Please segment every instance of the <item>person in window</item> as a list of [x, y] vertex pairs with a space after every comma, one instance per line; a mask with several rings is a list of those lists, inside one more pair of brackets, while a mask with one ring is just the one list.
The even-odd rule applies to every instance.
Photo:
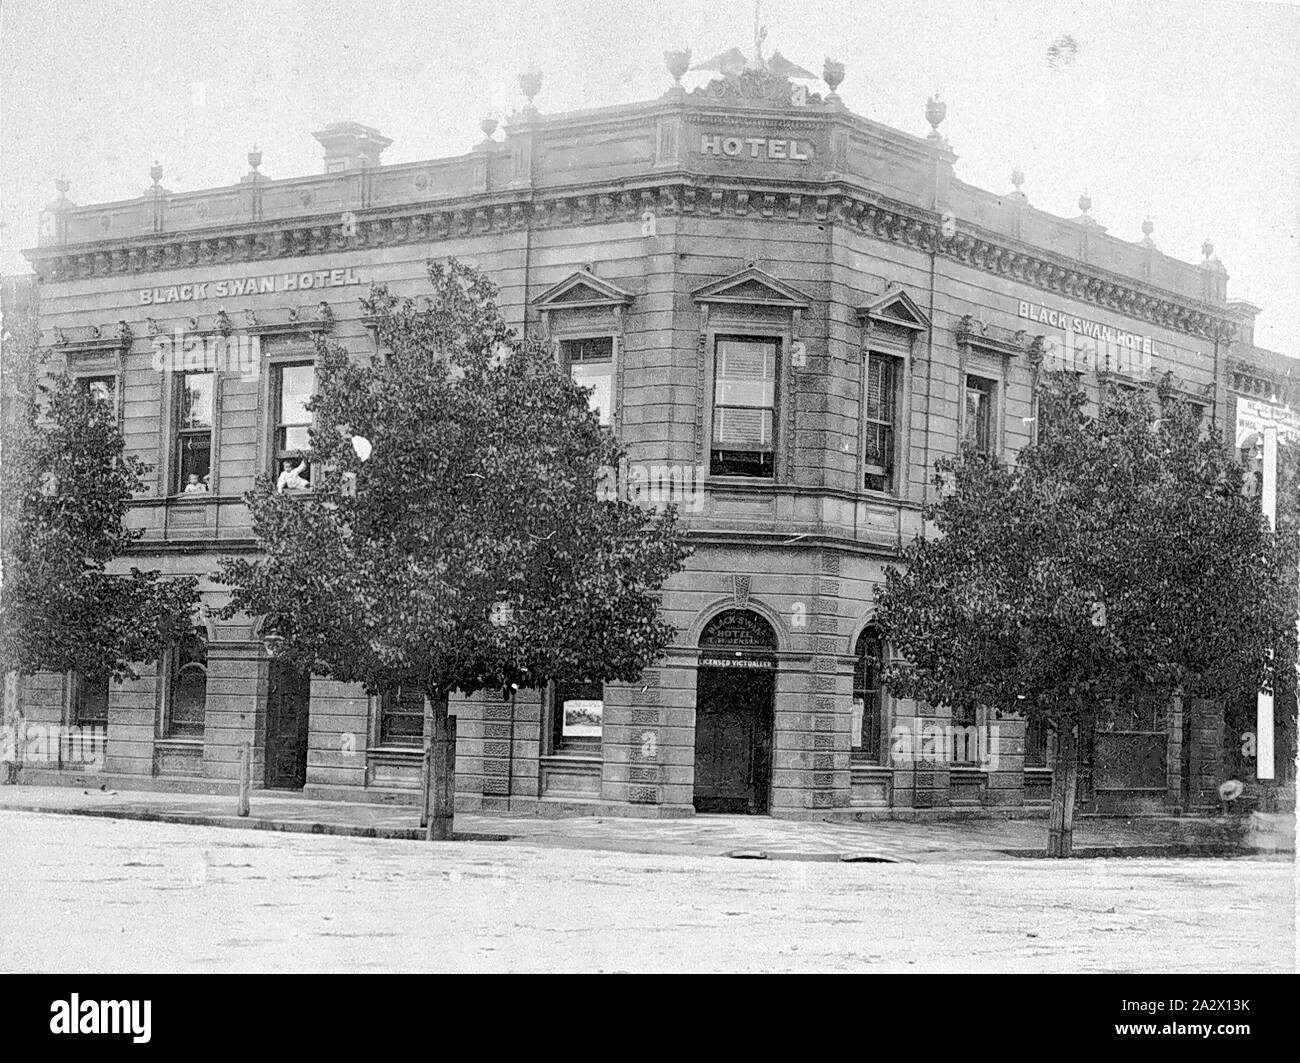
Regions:
[[187, 482], [183, 490], [185, 494], [207, 493], [209, 489], [207, 484], [201, 480], [197, 474], [191, 473], [188, 477]]
[[301, 475], [308, 468], [308, 462], [299, 451], [299, 462], [297, 466], [293, 465], [292, 459], [284, 459], [281, 463], [281, 470], [277, 482], [277, 491], [282, 492], [286, 490], [302, 490], [310, 487], [310, 481]]

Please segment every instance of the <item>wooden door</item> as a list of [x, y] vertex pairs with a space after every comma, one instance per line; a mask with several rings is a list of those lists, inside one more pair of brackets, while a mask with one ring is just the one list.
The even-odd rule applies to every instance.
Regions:
[[771, 671], [703, 668], [698, 672], [694, 799], [696, 811], [760, 814], [767, 811], [770, 777], [770, 757], [773, 681]]
[[278, 661], [271, 661], [268, 691], [265, 757], [265, 785], [270, 788], [302, 789], [306, 780], [307, 752], [309, 725], [310, 676], [295, 671]]

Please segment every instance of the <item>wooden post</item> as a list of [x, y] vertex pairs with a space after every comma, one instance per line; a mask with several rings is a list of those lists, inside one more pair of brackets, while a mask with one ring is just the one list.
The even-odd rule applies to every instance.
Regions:
[[241, 817], [247, 817], [250, 813], [250, 803], [249, 794], [251, 782], [252, 754], [252, 741], [244, 742], [240, 753], [239, 772], [239, 789], [237, 815]]
[[1068, 720], [1058, 721], [1057, 732], [1056, 754], [1054, 758], [1049, 825], [1048, 857], [1071, 857], [1074, 807], [1077, 799], [1078, 759], [1077, 733], [1073, 722]]
[[422, 830], [428, 827], [430, 813], [432, 782], [432, 747], [430, 737], [426, 735], [423, 748], [421, 774], [422, 808], [419, 825]]

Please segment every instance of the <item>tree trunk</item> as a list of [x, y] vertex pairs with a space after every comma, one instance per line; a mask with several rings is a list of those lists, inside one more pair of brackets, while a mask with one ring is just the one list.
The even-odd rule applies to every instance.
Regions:
[[431, 741], [430, 769], [427, 774], [427, 786], [431, 789], [427, 800], [428, 814], [426, 840], [451, 840], [453, 828], [456, 748], [456, 719], [448, 714], [447, 696], [445, 692], [429, 692], [427, 695], [430, 707]]
[[1078, 751], [1077, 732], [1074, 724], [1062, 722], [1056, 729], [1056, 748], [1053, 763], [1048, 849], [1048, 857], [1065, 858], [1072, 855], [1072, 834], [1078, 782]]

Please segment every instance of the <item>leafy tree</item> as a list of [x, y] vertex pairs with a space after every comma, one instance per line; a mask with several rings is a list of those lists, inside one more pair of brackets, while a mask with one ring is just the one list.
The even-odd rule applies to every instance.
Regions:
[[879, 623], [903, 658], [886, 675], [894, 692], [934, 703], [1042, 718], [1056, 737], [1048, 852], [1055, 857], [1070, 855], [1081, 726], [1141, 700], [1163, 703], [1175, 695], [1219, 699], [1257, 688], [1277, 671], [1295, 668], [1294, 616], [1285, 564], [1286, 547], [1268, 531], [1228, 447], [1201, 427], [1193, 407], [1163, 392], [1161, 417], [1155, 417], [1147, 394], [1106, 387], [1094, 416], [1076, 377], [1051, 373], [1041, 387], [1038, 442], [1022, 450], [1014, 466], [984, 459], [967, 448], [958, 459], [941, 462], [935, 479], [942, 492], [925, 514], [939, 534], [919, 537], [905, 551], [906, 570], [889, 569], [878, 603]]
[[480, 272], [454, 261], [428, 265], [433, 294], [425, 311], [377, 286], [362, 306], [375, 320], [384, 356], [362, 365], [338, 345], [319, 344], [310, 455], [318, 470], [308, 494], [277, 493], [265, 479], [247, 497], [262, 557], [223, 560], [221, 579], [235, 587], [226, 614], [264, 615], [283, 642], [278, 651], [291, 665], [380, 692], [402, 683], [425, 691], [434, 756], [430, 838], [451, 836], [455, 733], [447, 714], [448, 693], [540, 687], [551, 680], [631, 681], [669, 645], [675, 630], [659, 616], [658, 588], [687, 557], [672, 508], [657, 512], [601, 496], [598, 483], [619, 466], [624, 451], [588, 408], [587, 391], [572, 381], [542, 342], [521, 340], [507, 327], [495, 302], [496, 289]]
[[144, 532], [126, 528], [124, 518], [148, 466], [124, 452], [124, 442], [112, 409], [63, 372], [45, 373], [36, 359], [16, 371], [12, 381], [20, 396], [14, 416], [4, 424], [2, 489], [3, 583], [0, 587], [0, 670], [29, 675], [41, 670], [76, 671], [89, 678], [134, 678], [133, 662], [156, 658], [173, 639], [191, 627], [197, 596], [193, 577], [164, 578], [152, 571], [109, 572], [109, 568]]

